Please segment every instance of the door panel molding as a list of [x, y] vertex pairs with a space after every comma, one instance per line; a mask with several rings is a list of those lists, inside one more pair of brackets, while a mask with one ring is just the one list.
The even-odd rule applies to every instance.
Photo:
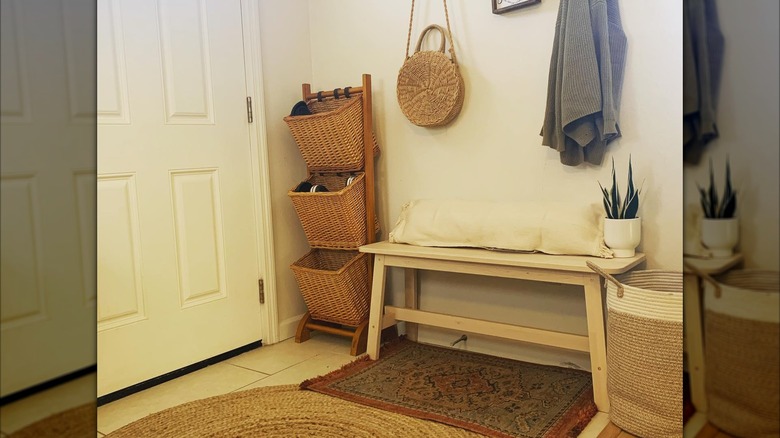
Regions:
[[24, 37], [20, 31], [19, 26], [22, 22], [19, 13], [19, 5], [16, 0], [2, 1], [2, 11], [0, 15], [3, 50], [11, 51], [12, 55], [3, 57], [3, 66], [2, 73], [5, 78], [2, 82], [3, 86], [0, 95], [0, 113], [3, 123], [30, 123], [32, 119], [29, 88], [27, 79], [29, 75], [24, 46]]
[[62, 11], [63, 34], [68, 87], [68, 97], [71, 122], [93, 125], [95, 116], [95, 89], [96, 71], [93, 57], [94, 53], [90, 50], [79, 50], [78, 48], [94, 47], [94, 27], [80, 26], [86, 21], [95, 22], [95, 4], [93, 0], [72, 1]]
[[0, 188], [4, 205], [0, 209], [3, 247], [2, 293], [2, 315], [0, 319], [0, 330], [6, 330], [23, 326], [47, 319], [46, 298], [43, 274], [43, 236], [41, 230], [40, 203], [37, 187], [37, 176], [33, 174], [3, 175], [0, 181]]
[[224, 248], [223, 223], [218, 168], [169, 171], [170, 177], [179, 280], [179, 291], [181, 307], [186, 308], [227, 297]]
[[[91, 170], [81, 170], [73, 172], [73, 180], [78, 228], [78, 237], [80, 244], [80, 259], [82, 270], [82, 282], [84, 305], [93, 308], [97, 305], [97, 272], [96, 263], [97, 259], [96, 250], [97, 246], [96, 237], [96, 215], [97, 209], [96, 198], [97, 179], [95, 169]], [[83, 214], [90, 211], [95, 214]]]
[[99, 0], [97, 4], [97, 71], [104, 73], [97, 75], [97, 89], [102, 90], [115, 90], [111, 93], [102, 92], [97, 95], [97, 124], [129, 124], [131, 121], [128, 95], [126, 63], [124, 47], [124, 34], [121, 15], [121, 8], [118, 0]]
[[[101, 297], [97, 307], [97, 326], [98, 332], [134, 323], [146, 319], [145, 299], [143, 290], [142, 273], [141, 240], [135, 178], [135, 173], [122, 174], [98, 175], [97, 180], [97, 250], [104, 262], [98, 268], [98, 289], [113, 291]], [[106, 260], [115, 262], [109, 265]]]
[[[160, 51], [162, 57], [164, 101], [166, 124], [213, 124], [215, 116], [209, 47], [208, 24], [205, 12], [205, 0], [198, 0], [196, 8], [177, 8], [177, 15], [173, 17], [169, 16], [167, 5], [178, 0], [158, 0], [159, 31]], [[198, 50], [191, 50], [191, 41], [199, 41]], [[187, 41], [187, 44], [180, 44], [179, 41]]]

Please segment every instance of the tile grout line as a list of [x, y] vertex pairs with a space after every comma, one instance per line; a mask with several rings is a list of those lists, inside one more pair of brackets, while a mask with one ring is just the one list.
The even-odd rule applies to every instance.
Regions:
[[[326, 353], [318, 353], [311, 357], [282, 369], [272, 374], [268, 374], [263, 378], [243, 386], [237, 389], [230, 391], [231, 393], [235, 392], [252, 385], [265, 379], [273, 376], [287, 370], [311, 360], [319, 358], [324, 355], [333, 355], [333, 353], [329, 353], [325, 352]], [[241, 368], [245, 368], [237, 365], [231, 364], [232, 365], [237, 366]], [[250, 369], [252, 371], [256, 371], [251, 369]], [[356, 359], [357, 357], [353, 358]]]
[[226, 363], [229, 365], [246, 370], [261, 374], [265, 375], [264, 376], [263, 378], [270, 377], [268, 376], [274, 375], [268, 373], [256, 370], [248, 367], [235, 364], [231, 363]]
[[231, 363], [230, 365], [236, 366], [242, 368], [248, 369], [252, 371], [259, 372], [265, 374], [269, 377], [279, 373], [300, 364], [316, 357], [320, 355], [319, 353], [311, 357], [307, 358], [281, 369], [280, 370], [273, 373], [266, 373], [248, 368], [237, 365]]
[[230, 391], [227, 393], [226, 394], [237, 392], [242, 390], [247, 387], [257, 383], [265, 379], [266, 378], [262, 378], [262, 379], [257, 380]]
[[229, 364], [234, 366], [263, 374], [266, 376], [262, 378], [241, 387], [237, 389], [230, 391], [230, 393], [235, 392], [252, 385], [265, 379], [280, 373], [291, 368], [301, 364], [307, 361], [315, 358], [319, 356], [319, 354], [315, 354], [314, 356], [308, 358], [281, 369], [274, 373], [269, 374], [258, 371], [248, 368], [233, 364]]
[[229, 391], [225, 394], [233, 393], [263, 380], [271, 376], [273, 374], [269, 374], [248, 368], [239, 365], [233, 364], [228, 363], [228, 364], [237, 368], [246, 370], [254, 372], [264, 376], [247, 384], [239, 387], [235, 389]]

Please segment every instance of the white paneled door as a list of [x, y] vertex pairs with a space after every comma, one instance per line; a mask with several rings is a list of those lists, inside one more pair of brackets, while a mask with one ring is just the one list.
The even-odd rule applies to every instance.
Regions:
[[261, 339], [261, 308], [258, 285], [261, 252], [259, 247], [250, 143], [240, 1], [217, 0], [98, 0], [98, 172], [97, 183], [98, 395], [101, 396]]
[[95, 364], [95, 285], [94, 196], [95, 174], [94, 149], [94, 2], [87, 0], [61, 2], [16, 0], [1, 0], [0, 20], [2, 62], [0, 102], [1, 131], [0, 219], [1, 277], [0, 369], [1, 395], [5, 396]]

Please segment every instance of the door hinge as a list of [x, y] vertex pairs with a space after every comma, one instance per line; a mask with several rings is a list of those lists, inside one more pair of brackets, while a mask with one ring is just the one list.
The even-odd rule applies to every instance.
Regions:
[[252, 123], [253, 121], [253, 114], [252, 99], [251, 97], [247, 97], [246, 99], [248, 123]]
[[266, 303], [265, 302], [264, 282], [262, 278], [258, 280], [259, 298], [259, 302], [262, 304]]

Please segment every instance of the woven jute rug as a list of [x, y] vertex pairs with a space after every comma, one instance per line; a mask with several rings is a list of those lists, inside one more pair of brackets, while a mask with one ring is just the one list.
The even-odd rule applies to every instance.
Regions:
[[29, 425], [11, 434], [8, 438], [76, 438], [95, 437], [97, 420], [96, 413], [96, 405], [94, 403], [81, 406], [55, 414]]
[[472, 438], [480, 436], [466, 430], [385, 411], [309, 391], [301, 391], [296, 384], [245, 390], [187, 403], [155, 413], [127, 425], [107, 435], [108, 438], [180, 438], [201, 437], [222, 438], [261, 437], [301, 437], [336, 438], [352, 437], [375, 438], [417, 437], [444, 438]]
[[389, 411], [460, 427], [482, 434], [495, 437], [556, 438], [577, 436], [596, 413], [590, 373], [580, 370], [533, 364], [502, 358], [415, 343], [404, 339], [383, 347], [377, 362], [365, 357], [327, 375], [303, 382], [300, 387]]

